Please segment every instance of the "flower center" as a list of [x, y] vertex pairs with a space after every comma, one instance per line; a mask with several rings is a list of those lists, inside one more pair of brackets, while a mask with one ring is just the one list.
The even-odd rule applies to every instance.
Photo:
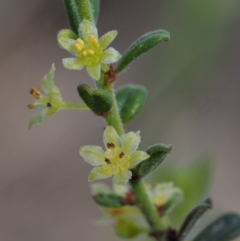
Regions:
[[84, 42], [81, 38], [79, 38], [76, 40], [76, 44], [74, 46], [78, 53], [77, 56], [80, 60], [81, 59], [84, 65], [89, 66], [95, 64], [96, 64], [99, 62], [101, 53], [102, 53], [102, 49], [99, 45], [99, 41], [92, 35], [88, 35], [88, 40]]
[[103, 164], [103, 168], [111, 175], [115, 175], [117, 174], [125, 171], [128, 170], [129, 166], [129, 156], [119, 147], [114, 147], [116, 146], [112, 143], [107, 143], [107, 147], [108, 147], [105, 153], [105, 163]]
[[[60, 108], [61, 104], [61, 100], [60, 102], [58, 94], [54, 93], [50, 93], [46, 96], [41, 96], [41, 93], [34, 87], [29, 90], [30, 94], [34, 96], [33, 97], [44, 105], [48, 108], [48, 112], [50, 113], [52, 112], [56, 112], [56, 110]], [[28, 107], [30, 109], [35, 109], [36, 105], [35, 106], [36, 102], [35, 104], [29, 104]]]

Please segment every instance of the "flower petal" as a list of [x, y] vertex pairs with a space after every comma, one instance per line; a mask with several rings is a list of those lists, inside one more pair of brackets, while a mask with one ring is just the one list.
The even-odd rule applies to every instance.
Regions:
[[108, 144], [113, 144], [117, 147], [121, 146], [120, 145], [120, 139], [115, 129], [111, 126], [107, 126], [105, 130], [104, 129], [103, 137], [103, 141], [106, 149], [108, 148]]
[[115, 63], [116, 62], [121, 58], [121, 54], [116, 50], [113, 48], [111, 47], [107, 49], [101, 54], [100, 61], [105, 64]]
[[66, 58], [64, 59], [63, 60], [63, 64], [65, 68], [70, 69], [77, 70], [81, 70], [84, 66], [81, 60], [80, 60], [76, 58]]
[[110, 177], [111, 175], [112, 174], [108, 174], [110, 173], [104, 169], [102, 168], [104, 167], [97, 167], [93, 168], [89, 175], [88, 180], [90, 182], [94, 181], [95, 180], [105, 179]]
[[126, 134], [125, 134], [120, 137], [121, 145], [124, 151], [125, 152], [129, 155], [130, 155], [137, 150], [139, 144], [141, 140], [140, 133], [140, 131], [136, 132], [130, 132]]
[[92, 195], [103, 194], [108, 194], [112, 193], [111, 189], [110, 188], [107, 184], [103, 183], [93, 183], [95, 184], [91, 184], [91, 191]]
[[120, 184], [126, 184], [128, 182], [132, 175], [131, 171], [127, 170], [128, 171], [117, 173], [119, 174], [114, 175], [113, 180], [115, 183]]
[[91, 77], [92, 78], [95, 80], [99, 80], [100, 78], [101, 71], [101, 67], [100, 63], [98, 64], [97, 64], [89, 66], [86, 67], [88, 73]]
[[58, 39], [58, 43], [60, 47], [66, 50], [71, 53], [71, 54], [76, 55], [77, 51], [75, 47], [76, 41], [76, 40], [68, 38], [63, 37], [59, 37]]
[[129, 167], [130, 169], [134, 167], [141, 162], [149, 157], [149, 156], [146, 152], [142, 151], [135, 151], [131, 156], [129, 162], [130, 166]]
[[94, 23], [86, 19], [85, 19], [80, 23], [79, 28], [79, 34], [83, 39], [84, 41], [88, 41], [88, 39], [89, 35], [93, 35], [97, 40], [98, 38], [97, 28], [96, 28]]
[[100, 46], [103, 50], [104, 49], [110, 45], [113, 40], [114, 40], [118, 33], [116, 30], [112, 30], [114, 31], [110, 31], [102, 36], [99, 41]]
[[45, 75], [41, 81], [41, 86], [45, 93], [48, 94], [49, 92], [53, 92], [59, 94], [60, 96], [60, 92], [56, 85], [54, 83], [54, 79], [55, 67], [53, 63], [52, 66], [49, 72]]
[[64, 29], [60, 31], [59, 30], [59, 34], [58, 32], [57, 38], [64, 38], [75, 39], [75, 41], [78, 37], [72, 30], [68, 29]]
[[29, 131], [33, 125], [34, 124], [36, 123], [38, 125], [42, 125], [44, 122], [45, 117], [41, 115], [38, 115], [34, 116], [34, 117], [30, 119], [28, 127]]
[[127, 185], [121, 185], [114, 183], [113, 182], [113, 187], [114, 193], [121, 196], [125, 196], [130, 190], [129, 186]]
[[105, 158], [105, 154], [102, 148], [98, 146], [83, 146], [80, 150], [80, 154], [84, 159], [86, 162], [93, 166], [98, 166], [104, 163]]

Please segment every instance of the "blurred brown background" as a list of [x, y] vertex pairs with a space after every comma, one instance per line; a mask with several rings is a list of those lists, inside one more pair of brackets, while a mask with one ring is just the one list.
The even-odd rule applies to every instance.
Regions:
[[[55, 81], [61, 90], [65, 100], [80, 101], [75, 87], [80, 83], [92, 83], [84, 71], [74, 72], [64, 69], [61, 63], [61, 59], [70, 55], [58, 47], [56, 41], [56, 35], [59, 30], [68, 27], [62, 1], [37, 0], [31, 1], [2, 0], [0, 4], [0, 79], [1, 83], [0, 106], [1, 110], [0, 127], [1, 148], [0, 153], [0, 240], [9, 241], [41, 241], [90, 240], [118, 240], [110, 227], [100, 227], [93, 224], [93, 220], [101, 215], [91, 198], [87, 178], [91, 167], [83, 162], [78, 153], [79, 147], [85, 144], [95, 144], [102, 145], [102, 133], [104, 122], [89, 112], [61, 112], [48, 119], [42, 128], [34, 126], [31, 132], [27, 130], [28, 121], [34, 113], [26, 108], [33, 98], [27, 93], [32, 86], [40, 88], [40, 80], [54, 61], [57, 69]], [[240, 61], [239, 0], [184, 0], [180, 1], [158, 0], [141, 1], [137, 0], [126, 0], [118, 1], [102, 0], [101, 13], [98, 24], [100, 35], [109, 30], [117, 29], [119, 34], [112, 46], [122, 52], [138, 37], [148, 31], [160, 28], [170, 31], [172, 38], [170, 43], [163, 43], [139, 60], [124, 74], [117, 81], [116, 86], [129, 82], [145, 84], [149, 90], [149, 99], [143, 111], [126, 129], [131, 130], [141, 130], [142, 139], [141, 150], [152, 144], [160, 142], [174, 144], [175, 148], [168, 162], [185, 164], [204, 153], [210, 153], [216, 161], [214, 181], [209, 195], [214, 198], [216, 210], [234, 210], [240, 212], [240, 195], [239, 191], [240, 179], [239, 170], [240, 116], [239, 73]]]

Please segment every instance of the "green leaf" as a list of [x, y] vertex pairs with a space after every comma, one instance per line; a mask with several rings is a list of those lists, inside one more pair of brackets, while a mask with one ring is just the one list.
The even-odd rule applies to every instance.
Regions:
[[75, 0], [64, 0], [65, 9], [67, 13], [69, 24], [72, 30], [75, 34], [78, 34], [78, 29], [80, 21], [80, 19], [77, 5]]
[[116, 97], [118, 105], [121, 118], [124, 124], [130, 122], [139, 112], [143, 107], [146, 101], [147, 97], [147, 91], [145, 87], [140, 85], [136, 85], [130, 84], [124, 86], [118, 90], [116, 92]]
[[199, 234], [197, 236], [193, 241], [228, 241], [233, 239], [239, 236], [240, 234], [240, 217], [238, 214], [234, 213], [227, 213], [217, 219], [208, 226]]
[[211, 199], [208, 198], [202, 202], [193, 209], [187, 216], [180, 229], [178, 234], [178, 238], [180, 241], [185, 239], [190, 233], [200, 219], [205, 213], [208, 210], [212, 208], [212, 203]]
[[151, 49], [152, 48], [160, 42], [165, 41], [169, 41], [170, 39], [170, 33], [165, 30], [155, 30], [157, 31], [150, 32], [142, 36], [131, 45], [126, 51], [123, 55], [119, 62], [117, 69], [118, 72], [122, 72], [125, 69], [133, 62], [144, 53]]
[[112, 107], [112, 99], [110, 95], [106, 91], [102, 90], [94, 90], [89, 86], [85, 84], [80, 84], [77, 88], [79, 94], [82, 99], [85, 103], [94, 113], [98, 115], [102, 115], [110, 111]]
[[144, 177], [157, 168], [164, 160], [171, 151], [172, 151], [173, 147], [174, 146], [161, 144], [157, 144], [150, 147], [146, 150], [147, 154], [151, 156], [150, 157], [144, 161], [138, 164], [134, 171], [134, 175], [135, 174], [139, 177]]
[[173, 182], [175, 186], [179, 187], [183, 191], [184, 195], [184, 201], [178, 205], [174, 211], [170, 215], [173, 225], [177, 228], [179, 228], [189, 211], [195, 207], [206, 195], [213, 177], [214, 175], [214, 167], [211, 156], [199, 156], [194, 162], [186, 164], [186, 165], [168, 162], [164, 164], [164, 167], [159, 169], [159, 171], [153, 174], [152, 182]]
[[96, 23], [97, 23], [100, 10], [100, 0], [90, 0], [92, 7], [93, 15], [95, 22]]
[[124, 218], [120, 218], [122, 219], [118, 219], [117, 223], [114, 225], [114, 229], [116, 233], [119, 237], [128, 239], [133, 238], [137, 236], [142, 233], [143, 233], [147, 232], [144, 230], [136, 224], [136, 221], [130, 219]]
[[122, 202], [122, 197], [114, 194], [106, 194], [100, 193], [94, 196], [93, 197], [93, 198], [97, 204], [98, 204], [102, 206], [112, 208], [116, 208], [124, 206], [124, 204]]

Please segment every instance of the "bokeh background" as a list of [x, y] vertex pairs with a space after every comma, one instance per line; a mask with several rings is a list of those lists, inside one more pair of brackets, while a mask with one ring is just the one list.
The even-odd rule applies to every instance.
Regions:
[[[193, 201], [189, 207], [208, 194], [214, 199], [215, 209], [212, 213], [217, 213], [234, 210], [240, 212], [240, 194], [239, 190], [240, 180], [239, 146], [240, 142], [240, 96], [239, 92], [240, 34], [239, 28], [240, 20], [240, 0], [183, 0], [179, 1], [159, 0], [140, 1], [136, 0], [124, 0], [120, 1], [102, 0], [101, 12], [98, 24], [100, 35], [109, 30], [117, 29], [119, 34], [112, 46], [122, 52], [139, 36], [149, 31], [162, 28], [171, 32], [171, 42], [160, 44], [131, 66], [129, 70], [118, 78], [116, 87], [128, 82], [132, 82], [145, 85], [149, 91], [149, 97], [146, 105], [140, 114], [126, 129], [136, 131], [140, 129], [142, 138], [141, 149], [145, 149], [150, 145], [158, 142], [175, 145], [174, 151], [164, 164], [167, 169], [180, 171], [180, 184], [183, 179], [195, 190]], [[64, 69], [61, 63], [61, 59], [70, 55], [57, 46], [56, 35], [59, 30], [68, 27], [62, 1], [36, 0], [1, 0], [0, 5], [0, 106], [1, 111], [0, 128], [0, 239], [6, 241], [33, 241], [119, 240], [109, 226], [97, 226], [92, 222], [101, 214], [91, 198], [87, 177], [91, 167], [82, 161], [78, 153], [79, 147], [85, 144], [102, 145], [102, 132], [105, 124], [102, 119], [89, 112], [79, 111], [67, 111], [58, 113], [46, 121], [43, 127], [33, 127], [32, 131], [27, 130], [28, 121], [34, 113], [26, 108], [33, 98], [27, 93], [32, 86], [40, 88], [40, 79], [49, 70], [52, 63], [56, 64], [56, 82], [62, 92], [64, 100], [80, 101], [75, 87], [80, 83], [92, 83], [85, 71], [75, 72]], [[153, 182], [161, 180], [169, 181], [163, 166], [161, 171], [155, 174]], [[208, 180], [212, 182], [208, 188], [201, 184]], [[200, 168], [195, 168], [202, 163], [208, 163]], [[201, 170], [195, 176], [193, 169]]]

